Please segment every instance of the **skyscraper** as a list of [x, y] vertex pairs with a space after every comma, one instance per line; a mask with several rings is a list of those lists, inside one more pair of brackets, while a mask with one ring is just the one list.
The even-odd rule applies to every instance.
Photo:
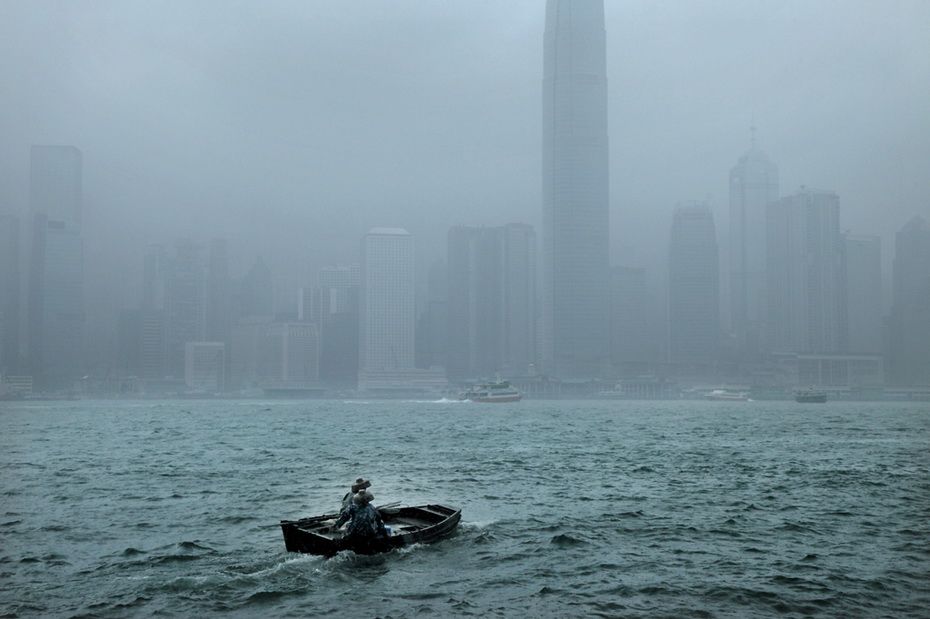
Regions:
[[845, 333], [843, 317], [842, 240], [839, 230], [839, 198], [835, 193], [801, 187], [794, 195], [781, 198], [767, 207], [767, 267], [768, 327], [767, 346], [771, 351], [801, 353], [840, 353], [845, 347]]
[[28, 358], [38, 385], [47, 389], [62, 389], [70, 387], [72, 381], [80, 376], [83, 358], [84, 306], [83, 240], [81, 234], [82, 176], [82, 156], [79, 150], [71, 146], [33, 146], [31, 152], [30, 189], [30, 209], [31, 239], [28, 291]]
[[930, 385], [930, 225], [921, 217], [914, 217], [896, 234], [893, 270], [893, 303], [891, 317], [891, 345], [890, 378], [893, 383], [900, 385]]
[[655, 360], [653, 352], [657, 347], [650, 331], [647, 284], [645, 269], [621, 266], [611, 269], [611, 332], [610, 341], [611, 361], [614, 366], [633, 363], [643, 364]]
[[544, 40], [543, 111], [543, 154], [542, 334], [541, 338], [543, 369], [562, 377], [590, 377], [602, 373], [608, 364], [609, 211], [606, 58], [603, 0], [548, 0]]
[[883, 349], [882, 326], [882, 295], [881, 244], [879, 236], [864, 236], [844, 235], [844, 265], [845, 271], [843, 295], [845, 299], [844, 309], [845, 311], [846, 345], [847, 352], [862, 354], [880, 354]]
[[675, 208], [671, 230], [669, 256], [669, 361], [674, 363], [710, 365], [716, 361], [720, 340], [719, 285], [719, 256], [713, 215], [708, 207], [702, 203]]
[[0, 214], [0, 374], [5, 374], [18, 368], [19, 359], [21, 286], [20, 259], [20, 238], [19, 219], [10, 215]]
[[341, 265], [321, 268], [318, 274], [318, 283], [320, 342], [319, 376], [326, 384], [352, 388], [357, 382], [359, 343], [358, 339], [359, 327], [359, 302], [360, 270], [358, 265]]
[[49, 220], [64, 222], [80, 230], [82, 222], [82, 152], [73, 146], [53, 145], [32, 145], [30, 156], [30, 207], [32, 211], [44, 213]]
[[190, 342], [199, 342], [204, 340], [205, 328], [206, 267], [201, 246], [191, 240], [183, 239], [175, 243], [175, 253], [169, 264], [167, 288], [166, 325], [167, 363], [169, 374], [177, 380], [185, 376], [186, 344]]
[[729, 197], [730, 201], [729, 270], [730, 322], [741, 355], [750, 357], [759, 353], [764, 340], [767, 298], [766, 289], [766, 206], [777, 199], [779, 190], [778, 169], [757, 146], [753, 129], [753, 135], [750, 148], [730, 171]]
[[492, 377], [499, 372], [526, 376], [531, 364], [535, 363], [535, 232], [531, 226], [524, 224], [509, 224], [501, 227], [457, 226], [450, 229], [448, 237], [448, 276], [447, 375], [454, 380]]
[[362, 242], [359, 353], [359, 373], [414, 369], [415, 312], [415, 270], [413, 237], [405, 230], [397, 228], [374, 228], [365, 235]]

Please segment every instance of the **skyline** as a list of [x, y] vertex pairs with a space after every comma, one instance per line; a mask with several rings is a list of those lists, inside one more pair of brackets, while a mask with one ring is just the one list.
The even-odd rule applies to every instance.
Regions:
[[[528, 2], [502, 6], [398, 3], [391, 12], [372, 4], [275, 4], [241, 41], [236, 38], [250, 18], [240, 6], [227, 10], [217, 25], [209, 19], [218, 4], [202, 3], [164, 12], [133, 3], [110, 5], [36, 3], [3, 5], [0, 72], [10, 94], [0, 124], [7, 139], [0, 147], [0, 208], [19, 212], [26, 203], [29, 146], [44, 143], [76, 144], [86, 154], [86, 211], [109, 246], [105, 256], [88, 255], [91, 264], [125, 263], [132, 247], [216, 225], [216, 235], [238, 240], [250, 219], [261, 214], [275, 225], [243, 241], [292, 281], [316, 270], [332, 255], [345, 262], [345, 245], [373, 226], [397, 223], [422, 240], [441, 236], [450, 225], [526, 221], [539, 229], [539, 97], [544, 6]], [[722, 232], [728, 228], [726, 171], [748, 144], [748, 126], [759, 126], [759, 144], [780, 167], [784, 191], [804, 185], [835, 190], [844, 201], [844, 230], [877, 232], [889, 248], [898, 222], [927, 210], [930, 181], [919, 163], [930, 159], [930, 128], [919, 112], [930, 107], [930, 53], [917, 25], [930, 20], [930, 7], [920, 2], [870, 4], [708, 3], [671, 8], [633, 2], [607, 4], [608, 100], [610, 107], [612, 264], [655, 265], [662, 256], [668, 220], [677, 202], [707, 200]], [[332, 216], [332, 236], [315, 237], [323, 210]], [[443, 253], [436, 241], [420, 249], [421, 262]], [[347, 173], [363, 174], [365, 183], [346, 183]], [[269, 238], [272, 232], [291, 242], [276, 244]], [[320, 242], [302, 244], [300, 232]], [[877, 204], [890, 216], [876, 218]], [[378, 105], [360, 110], [363, 99]]]
[[[78, 184], [74, 193], [75, 206], [54, 204], [45, 208], [63, 208], [73, 213], [76, 222], [87, 219], [82, 234], [85, 251], [86, 290], [87, 336], [99, 348], [106, 337], [113, 338], [112, 317], [124, 309], [135, 307], [139, 296], [138, 286], [148, 280], [136, 276], [141, 265], [138, 254], [140, 229], [144, 228], [147, 243], [179, 239], [199, 255], [210, 238], [212, 306], [204, 310], [225, 324], [220, 300], [230, 293], [222, 290], [231, 272], [242, 273], [242, 265], [229, 263], [250, 254], [258, 256], [245, 282], [261, 271], [261, 289], [266, 293], [257, 301], [268, 306], [257, 312], [243, 306], [238, 310], [269, 316], [282, 312], [290, 314], [295, 304], [303, 306], [305, 295], [299, 302], [292, 292], [300, 287], [311, 293], [312, 274], [327, 265], [351, 263], [357, 258], [347, 251], [355, 242], [348, 243], [346, 223], [365, 228], [410, 228], [417, 241], [416, 251], [411, 255], [409, 272], [428, 273], [445, 253], [437, 250], [445, 231], [455, 228], [441, 222], [458, 219], [466, 211], [472, 223], [493, 227], [502, 223], [523, 222], [541, 232], [539, 299], [538, 354], [535, 359], [543, 372], [566, 377], [596, 376], [607, 369], [608, 356], [617, 356], [608, 349], [607, 299], [610, 293], [608, 273], [610, 266], [644, 268], [649, 305], [655, 308], [666, 307], [674, 300], [667, 298], [672, 284], [668, 276], [669, 265], [655, 254], [668, 254], [662, 249], [675, 241], [668, 234], [651, 231], [652, 223], [631, 221], [630, 216], [669, 219], [666, 205], [653, 204], [654, 209], [616, 208], [616, 200], [608, 194], [610, 183], [615, 180], [616, 166], [610, 162], [609, 134], [616, 123], [617, 113], [608, 97], [612, 90], [611, 71], [606, 62], [610, 54], [604, 35], [604, 8], [602, 0], [548, 0], [542, 47], [544, 60], [541, 73], [536, 76], [541, 83], [542, 103], [542, 125], [541, 154], [518, 159], [521, 165], [534, 161], [542, 161], [540, 208], [536, 205], [535, 216], [515, 217], [510, 212], [521, 210], [532, 194], [524, 193], [519, 203], [511, 203], [489, 215], [487, 209], [494, 209], [526, 179], [500, 168], [497, 183], [483, 184], [476, 178], [467, 191], [456, 195], [452, 185], [437, 187], [442, 178], [468, 179], [470, 168], [467, 158], [451, 168], [445, 165], [441, 151], [429, 162], [423, 161], [418, 176], [391, 175], [391, 180], [405, 185], [406, 191], [417, 194], [419, 201], [397, 206], [397, 195], [389, 192], [378, 194], [381, 206], [390, 209], [388, 214], [375, 212], [368, 208], [373, 202], [347, 206], [340, 203], [359, 190], [378, 192], [384, 170], [369, 174], [364, 171], [368, 150], [356, 132], [375, 114], [380, 127], [402, 132], [409, 142], [397, 145], [390, 159], [384, 161], [389, 169], [412, 155], [431, 140], [415, 143], [415, 126], [409, 123], [409, 110], [381, 106], [381, 101], [402, 96], [397, 89], [379, 90], [381, 98], [365, 99], [365, 107], [351, 110], [348, 116], [334, 115], [318, 118], [307, 112], [300, 120], [304, 122], [318, 122], [320, 127], [331, 129], [339, 127], [340, 118], [358, 120], [359, 128], [341, 125], [344, 140], [321, 140], [315, 148], [335, 147], [326, 152], [331, 156], [320, 169], [306, 167], [299, 180], [306, 182], [327, 171], [326, 165], [335, 165], [350, 147], [359, 169], [342, 169], [342, 173], [327, 176], [319, 186], [338, 187], [330, 201], [304, 203], [305, 194], [296, 191], [289, 193], [291, 210], [282, 218], [280, 191], [289, 192], [288, 186], [276, 182], [283, 168], [279, 165], [288, 152], [286, 148], [249, 152], [235, 149], [223, 150], [218, 142], [197, 142], [195, 134], [187, 135], [194, 149], [212, 156], [185, 169], [189, 183], [185, 183], [184, 176], [166, 176], [158, 189], [148, 199], [158, 201], [155, 209], [146, 209], [144, 203], [131, 203], [117, 216], [106, 218], [94, 213], [93, 192], [83, 180], [95, 166], [79, 165], [77, 174], [47, 174], [42, 168], [67, 170], [73, 167], [73, 155], [37, 166], [36, 153], [79, 153], [78, 165], [83, 163], [84, 143], [63, 147], [31, 145], [30, 190], [33, 202], [42, 202], [41, 192], [49, 190], [52, 197], [56, 190], [54, 182], [40, 182], [45, 177], [54, 181], [60, 177], [67, 186]], [[736, 165], [730, 169], [729, 209], [725, 209], [713, 198], [694, 200], [700, 191], [679, 181], [700, 166], [682, 167], [664, 166], [669, 180], [652, 188], [654, 197], [670, 189], [690, 198], [677, 199], [676, 205], [700, 202], [708, 205], [708, 214], [715, 227], [714, 243], [731, 251], [719, 251], [718, 266], [730, 277], [722, 276], [719, 295], [721, 303], [720, 319], [726, 330], [743, 340], [759, 338], [752, 331], [751, 306], [757, 306], [762, 291], [757, 289], [741, 303], [749, 308], [741, 326], [728, 314], [738, 291], [728, 290], [729, 283], [739, 281], [742, 272], [757, 286], [766, 260], [757, 256], [737, 265], [733, 257], [750, 247], [758, 254], [761, 227], [760, 207], [779, 194], [776, 183], [778, 169], [772, 163], [770, 171], [748, 169], [764, 159], [754, 125], [750, 131], [749, 150], [736, 157]], [[169, 335], [167, 363], [176, 372], [183, 358], [185, 342], [199, 339], [205, 334], [193, 333], [203, 325], [194, 317], [203, 301], [191, 300], [179, 305], [183, 289], [193, 290], [194, 278], [204, 276], [192, 273], [187, 284], [176, 278], [173, 306], [167, 306], [168, 320], [180, 321]], [[444, 113], [442, 120], [446, 133], [432, 131], [421, 137], [461, 145], [470, 137], [455, 120], [476, 120], [475, 116], [456, 116], [454, 105], [440, 105], [437, 109], [432, 98], [450, 84], [441, 80], [424, 79], [408, 100], [419, 104], [421, 110], [438, 109]], [[842, 219], [838, 208], [831, 228], [839, 245], [839, 235], [849, 232], [854, 236], [883, 227], [894, 229], [895, 223], [888, 215], [897, 209], [871, 210], [877, 222], [864, 230], [848, 227], [847, 204], [859, 202], [860, 196], [848, 196], [829, 186], [825, 191], [844, 203]], [[263, 186], [266, 192], [253, 206], [250, 221], [237, 220], [236, 202]], [[415, 356], [432, 346], [415, 353], [412, 322], [403, 347], [412, 349], [402, 354], [405, 359], [396, 369], [413, 369]], [[426, 278], [410, 276], [414, 312], [422, 309]], [[253, 160], [240, 155], [260, 156], [263, 152], [272, 156], [258, 166], [242, 170], [243, 174], [233, 176], [227, 164], [244, 165]], [[50, 11], [65, 20], [71, 28], [79, 28], [85, 15], [56, 7]], [[314, 96], [345, 94], [338, 83], [321, 80]], [[171, 200], [172, 192], [192, 190], [201, 194], [201, 199], [185, 205]], [[343, 15], [322, 10], [307, 15], [311, 25]], [[477, 192], [499, 192], [493, 201], [473, 201], [464, 209], [461, 201], [468, 202]], [[653, 134], [650, 144], [659, 147], [677, 138], [673, 133]], [[629, 127], [649, 118], [646, 112], [637, 116], [620, 116], [620, 125]], [[368, 66], [382, 79], [394, 76], [380, 60]], [[146, 171], [160, 170], [174, 159], [150, 158]], [[883, 281], [885, 290], [877, 294], [889, 305], [887, 266], [883, 277], [871, 277], [870, 281]], [[621, 257], [638, 244], [649, 247], [646, 251], [640, 250], [640, 260], [628, 260]], [[230, 200], [218, 202], [210, 198], [210, 190], [219, 188], [230, 195]], [[294, 84], [317, 83], [311, 72], [297, 74]], [[753, 230], [744, 244], [734, 233], [734, 226]], [[173, 264], [183, 271], [185, 264], [193, 265], [193, 259], [183, 258], [177, 243], [178, 258]], [[118, 98], [133, 96], [133, 89], [116, 88], [108, 92]], [[141, 151], [125, 160], [128, 165], [135, 165], [148, 155]], [[806, 107], [794, 116], [799, 127], [809, 118]], [[185, 321], [173, 315], [185, 307], [194, 313]], [[170, 135], [181, 125], [167, 123], [157, 125]], [[638, 63], [635, 58], [621, 60], [621, 72]], [[119, 145], [140, 145], [130, 132]], [[795, 195], [789, 183], [781, 182], [781, 195]], [[830, 328], [842, 329], [839, 322], [848, 318], [838, 312]], [[504, 151], [491, 148], [481, 150], [481, 155], [498, 156]], [[771, 88], [765, 92], [767, 98], [777, 99], [781, 89]], [[783, 169], [792, 164], [775, 156], [771, 159]], [[127, 167], [114, 166], [106, 171], [113, 174], [128, 171]], [[367, 138], [376, 142], [385, 135], [373, 130]], [[287, 165], [299, 166], [307, 162], [295, 156]], [[152, 50], [159, 59], [168, 50], [155, 46]], [[872, 180], [879, 179], [880, 166], [873, 165]], [[683, 130], [691, 128], [702, 118], [695, 113], [695, 123], [679, 126]], [[260, 122], [246, 127], [257, 132], [265, 125]], [[233, 24], [242, 16], [233, 10], [229, 18]], [[616, 233], [617, 214], [626, 224]], [[4, 209], [17, 213], [16, 207], [3, 202]], [[329, 41], [333, 45], [346, 45], [351, 36], [347, 40]], [[913, 134], [920, 136], [923, 124], [918, 123]], [[182, 159], [191, 153], [176, 151], [177, 158]], [[278, 14], [272, 10], [268, 15], [270, 24]], [[296, 124], [293, 132], [298, 135], [304, 124]], [[715, 170], [714, 177], [725, 177], [725, 171]], [[241, 194], [235, 191], [246, 185], [251, 188]], [[814, 191], [802, 183], [800, 192]], [[157, 218], [160, 226], [152, 226], [150, 218]], [[418, 13], [401, 10], [408, 18]], [[675, 59], [683, 63], [691, 56], [682, 56]], [[878, 254], [887, 265], [890, 256]], [[107, 128], [116, 128], [116, 120], [112, 119]], [[790, 89], [794, 82], [786, 81], [782, 86]], [[194, 61], [198, 55], [192, 54], [183, 58]], [[224, 58], [220, 64], [224, 67], [232, 58]], [[412, 66], [397, 62], [393, 68]], [[738, 221], [743, 212], [747, 214], [745, 222]], [[316, 220], [316, 225], [308, 226], [308, 218]], [[313, 66], [314, 58], [307, 58], [308, 67]], [[173, 53], [192, 51], [172, 48]], [[819, 181], [809, 187], [825, 187]], [[507, 128], [515, 128], [520, 123], [512, 122]], [[841, 351], [843, 345], [827, 347]], [[786, 50], [778, 49], [775, 55], [785, 54]], [[229, 230], [237, 227], [238, 233], [228, 234]], [[141, 295], [143, 299], [150, 293], [144, 289]], [[865, 139], [867, 132], [859, 132], [859, 137]], [[227, 107], [218, 107], [214, 111], [219, 113]], [[213, 239], [222, 239], [215, 248]], [[217, 332], [226, 332], [228, 327], [223, 326]], [[16, 115], [3, 116], [5, 122]], [[256, 50], [255, 62], [262, 57]], [[117, 183], [106, 188], [112, 190], [118, 187]], [[235, 107], [236, 101], [223, 102]], [[171, 13], [161, 17], [170, 21]], [[57, 43], [72, 44], [73, 39]], [[626, 91], [638, 95], [636, 88]], [[610, 243], [612, 230], [616, 240]], [[837, 245], [838, 257], [843, 250]], [[146, 137], [152, 140], [156, 131]], [[896, 205], [902, 211], [909, 207]], [[639, 16], [648, 23], [648, 16]], [[410, 62], [415, 57], [403, 57]], [[183, 214], [176, 210], [184, 206]], [[414, 314], [411, 321], [420, 319]]]

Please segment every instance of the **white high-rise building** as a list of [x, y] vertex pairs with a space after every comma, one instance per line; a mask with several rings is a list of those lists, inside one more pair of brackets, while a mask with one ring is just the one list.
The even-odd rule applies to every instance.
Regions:
[[831, 353], [845, 349], [845, 333], [843, 315], [842, 238], [839, 231], [839, 198], [834, 192], [802, 188], [796, 194], [781, 199], [767, 207], [767, 238], [768, 348], [775, 352], [806, 353]]
[[848, 352], [859, 354], [880, 354], [883, 349], [882, 324], [883, 317], [882, 301], [881, 244], [879, 236], [860, 236], [846, 235], [844, 239], [845, 261], [845, 296], [846, 348]]
[[415, 258], [413, 237], [406, 230], [398, 228], [374, 228], [364, 236], [362, 243], [359, 350], [359, 372], [376, 372], [414, 369], [415, 313]]
[[760, 352], [764, 339], [767, 301], [766, 284], [766, 207], [778, 198], [779, 184], [778, 169], [757, 146], [754, 131], [750, 149], [740, 157], [737, 163], [730, 171], [729, 197], [730, 201], [729, 270], [730, 324], [742, 355], [752, 356]]

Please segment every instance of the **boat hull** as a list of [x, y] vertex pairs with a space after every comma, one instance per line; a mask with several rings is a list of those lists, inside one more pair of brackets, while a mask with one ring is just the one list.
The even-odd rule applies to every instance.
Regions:
[[461, 511], [441, 505], [430, 505], [379, 510], [386, 526], [393, 530], [389, 537], [359, 544], [333, 532], [332, 525], [338, 514], [330, 514], [293, 521], [284, 520], [280, 523], [287, 551], [330, 557], [342, 551], [350, 550], [358, 554], [375, 554], [418, 543], [433, 543], [451, 534], [457, 526], [461, 517]]
[[473, 402], [486, 403], [503, 403], [520, 401], [523, 397], [519, 394], [515, 394], [511, 395], [491, 396], [477, 396], [466, 398]]
[[795, 398], [796, 402], [801, 403], [827, 403], [827, 395], [810, 395], [808, 396], [796, 396]]

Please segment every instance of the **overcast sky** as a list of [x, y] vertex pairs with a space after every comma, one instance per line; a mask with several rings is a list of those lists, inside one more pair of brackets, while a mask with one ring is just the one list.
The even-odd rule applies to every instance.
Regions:
[[[140, 244], [188, 235], [203, 239], [228, 236], [248, 259], [260, 252], [281, 275], [296, 281], [324, 263], [356, 260], [359, 235], [375, 225], [405, 226], [416, 235], [422, 262], [442, 257], [447, 228], [456, 223], [540, 222], [542, 36], [545, 4], [542, 0], [377, 1], [82, 1], [0, 0], [0, 209], [21, 210], [27, 202], [29, 144], [73, 144], [84, 152], [89, 274], [105, 265], [135, 279], [142, 265]], [[892, 235], [913, 214], [930, 215], [930, 1], [733, 0], [729, 2], [606, 0], [613, 261], [663, 269], [671, 211], [677, 202], [707, 198], [714, 208], [722, 249], [726, 238], [727, 172], [748, 145], [750, 124], [756, 124], [761, 145], [780, 168], [783, 195], [803, 184], [838, 192], [844, 230], [884, 235], [886, 264], [892, 255]]]

